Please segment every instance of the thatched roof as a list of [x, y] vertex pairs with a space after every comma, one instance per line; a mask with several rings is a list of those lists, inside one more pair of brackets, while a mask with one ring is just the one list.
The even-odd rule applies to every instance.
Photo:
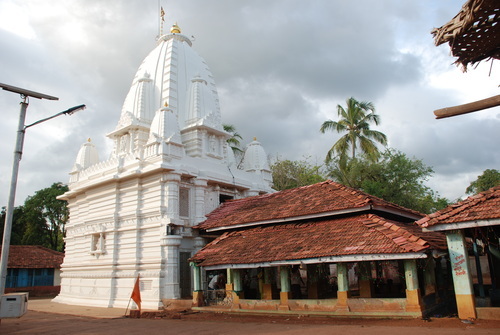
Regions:
[[454, 62], [462, 67], [465, 72], [468, 65], [473, 65], [483, 60], [500, 59], [500, 1], [496, 0], [468, 0], [463, 6], [459, 13], [449, 22], [441, 27], [432, 30], [436, 46], [448, 42], [450, 46], [453, 56], [459, 58]]

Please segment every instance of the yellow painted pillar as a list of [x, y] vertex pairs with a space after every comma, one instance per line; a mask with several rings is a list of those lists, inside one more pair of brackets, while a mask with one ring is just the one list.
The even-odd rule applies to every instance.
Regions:
[[282, 310], [289, 310], [289, 300], [291, 296], [290, 275], [288, 266], [280, 266], [280, 282], [281, 286], [280, 297], [280, 302], [279, 309]]
[[337, 309], [342, 310], [349, 311], [348, 303], [349, 293], [348, 271], [346, 263], [337, 263], [337, 283], [338, 287], [337, 294]]
[[406, 310], [414, 312], [422, 312], [422, 301], [419, 286], [418, 279], [417, 264], [415, 259], [404, 260], [405, 275], [406, 285]]
[[468, 254], [462, 229], [461, 230], [455, 230], [446, 233], [448, 248], [451, 264], [453, 281], [459, 319], [475, 319], [477, 316], [475, 306], [475, 300], [473, 288]]

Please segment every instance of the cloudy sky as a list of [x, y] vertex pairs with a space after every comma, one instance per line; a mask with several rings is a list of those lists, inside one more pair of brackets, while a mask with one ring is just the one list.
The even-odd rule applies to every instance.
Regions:
[[[427, 184], [445, 198], [453, 200], [464, 195], [465, 187], [487, 168], [500, 168], [500, 108], [435, 121], [433, 110], [478, 100], [498, 94], [499, 63], [486, 63], [464, 73], [453, 64], [448, 45], [434, 46], [430, 29], [442, 26], [457, 14], [465, 0], [386, 0], [372, 1], [310, 0], [198, 0], [160, 1], [166, 12], [165, 31], [176, 21], [186, 36], [194, 36], [193, 48], [206, 60], [214, 75], [218, 87], [223, 122], [235, 125], [247, 144], [255, 135], [270, 156], [296, 160], [307, 157], [313, 163], [321, 163], [330, 147], [340, 135], [319, 133], [323, 121], [336, 118], [336, 106], [352, 96], [359, 100], [373, 102], [382, 121], [378, 129], [388, 136], [389, 146], [423, 161], [436, 172]], [[87, 104], [87, 110], [68, 116], [63, 116], [27, 130], [19, 177], [16, 204], [22, 204], [27, 196], [58, 181], [66, 182], [80, 146], [90, 137], [99, 149], [101, 160], [109, 156], [112, 143], [105, 135], [114, 129], [118, 121], [122, 104], [140, 62], [154, 47], [159, 28], [158, 0], [67, 0], [0, 0], [0, 82], [59, 97], [59, 101], [31, 99], [26, 123], [30, 123], [76, 105]], [[0, 206], [7, 205], [13, 151], [19, 112], [20, 95], [0, 90], [0, 108], [3, 121], [0, 125]]]

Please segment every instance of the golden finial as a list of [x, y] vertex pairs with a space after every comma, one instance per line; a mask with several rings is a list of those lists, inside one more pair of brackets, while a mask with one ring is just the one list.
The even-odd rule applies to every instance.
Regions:
[[168, 107], [168, 104], [165, 100], [164, 107]]
[[181, 31], [178, 25], [177, 26], [177, 21], [172, 27], [170, 31], [172, 34], [177, 33], [181, 33]]
[[87, 142], [88, 140], [89, 144], [91, 142], [91, 138], [88, 138]]
[[255, 137], [252, 139], [255, 141], [257, 141], [257, 138]]

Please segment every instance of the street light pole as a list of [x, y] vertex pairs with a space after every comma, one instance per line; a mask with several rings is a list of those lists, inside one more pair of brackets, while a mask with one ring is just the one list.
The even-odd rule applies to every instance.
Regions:
[[5, 291], [7, 273], [7, 269], [11, 235], [13, 214], [18, 175], [19, 166], [22, 154], [25, 132], [27, 128], [46, 121], [61, 115], [70, 115], [77, 111], [84, 109], [87, 106], [83, 105], [76, 106], [47, 118], [35, 122], [26, 126], [25, 125], [26, 112], [28, 105], [28, 98], [29, 96], [41, 99], [59, 100], [58, 98], [31, 91], [0, 83], [0, 87], [11, 92], [20, 93], [23, 100], [21, 103], [18, 128], [14, 154], [12, 172], [9, 195], [4, 228], [0, 266], [0, 297], [4, 295]]

